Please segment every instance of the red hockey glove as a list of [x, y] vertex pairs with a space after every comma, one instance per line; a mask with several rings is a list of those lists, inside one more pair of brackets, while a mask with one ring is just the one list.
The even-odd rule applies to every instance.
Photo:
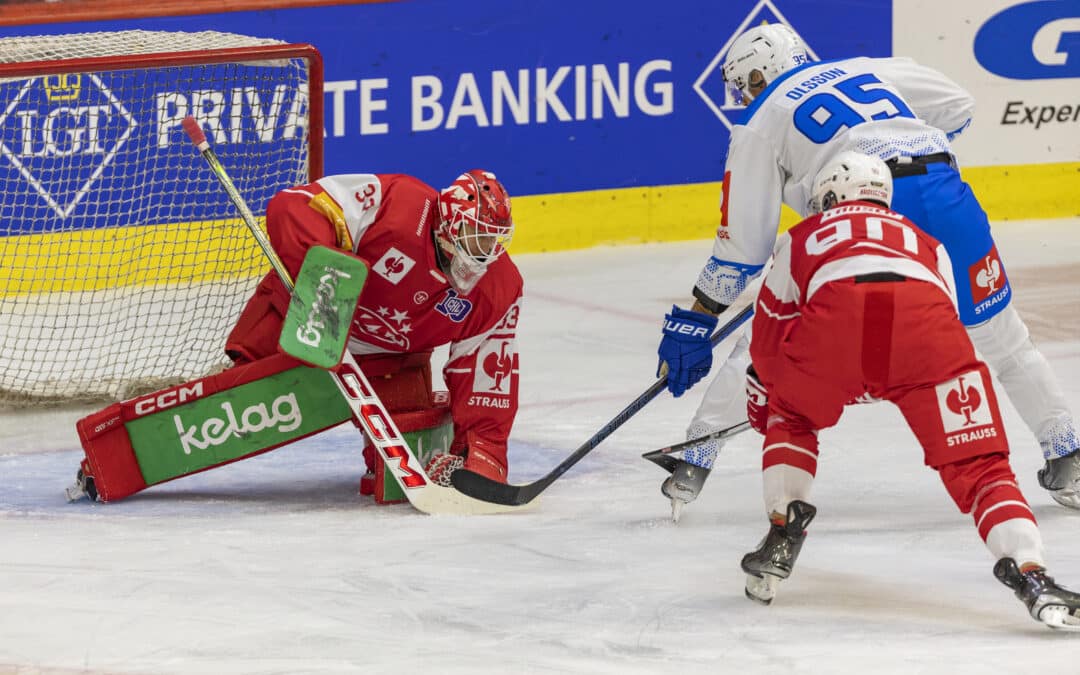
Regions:
[[[499, 459], [498, 447], [493, 444], [481, 440], [470, 434], [470, 445], [463, 456], [456, 454], [442, 453], [432, 456], [424, 470], [432, 482], [445, 487], [452, 486], [450, 477], [453, 472], [461, 468], [469, 470], [495, 481], [506, 483], [507, 469]], [[505, 458], [505, 450], [500, 454]]]
[[752, 428], [756, 431], [764, 435], [766, 431], [768, 415], [768, 392], [760, 381], [752, 364], [747, 369], [746, 378], [747, 416]]
[[450, 477], [452, 473], [465, 465], [465, 460], [462, 456], [443, 453], [439, 453], [430, 458], [425, 468], [425, 472], [433, 483], [446, 487], [452, 487]]
[[507, 473], [506, 460], [507, 454], [505, 446], [500, 447], [494, 444], [470, 435], [469, 444], [465, 460], [464, 468], [504, 484], [507, 480]]

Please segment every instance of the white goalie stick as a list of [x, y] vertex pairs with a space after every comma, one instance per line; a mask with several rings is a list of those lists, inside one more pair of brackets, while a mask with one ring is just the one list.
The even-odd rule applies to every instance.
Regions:
[[[346, 349], [341, 363], [336, 369], [328, 371], [349, 406], [353, 416], [361, 425], [413, 507], [424, 513], [470, 515], [490, 514], [525, 510], [520, 506], [494, 504], [470, 497], [452, 488], [441, 486], [432, 482], [359, 367], [351, 353]], [[192, 116], [183, 119], [183, 128], [216, 176], [282, 282], [291, 293], [294, 287], [292, 277], [258, 225], [253, 214], [209, 144], [200, 126]]]

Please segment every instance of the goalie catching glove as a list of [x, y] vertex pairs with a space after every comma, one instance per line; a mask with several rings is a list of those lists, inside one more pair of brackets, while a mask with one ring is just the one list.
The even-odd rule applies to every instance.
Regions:
[[663, 328], [663, 337], [658, 349], [659, 361], [656, 375], [661, 378], [664, 365], [667, 364], [667, 388], [675, 397], [679, 397], [700, 380], [709, 372], [712, 364], [712, 346], [710, 342], [711, 333], [717, 327], [717, 317], [705, 313], [683, 309], [673, 305], [671, 313], [666, 315]]

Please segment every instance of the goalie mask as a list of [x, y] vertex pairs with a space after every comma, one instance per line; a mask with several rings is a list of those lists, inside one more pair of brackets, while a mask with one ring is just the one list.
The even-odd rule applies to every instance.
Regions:
[[[796, 66], [810, 61], [802, 39], [790, 28], [783, 24], [766, 24], [751, 28], [737, 37], [727, 52], [722, 69], [725, 84], [737, 103], [746, 104], [753, 100], [754, 95], [751, 91], [751, 83], [757, 91], [776, 79], [779, 75]], [[754, 71], [758, 72], [759, 76], [751, 76]]]
[[880, 158], [852, 151], [846, 151], [839, 154], [819, 171], [814, 180], [812, 195], [808, 208], [811, 213], [819, 213], [844, 202], [859, 200], [876, 202], [886, 207], [890, 207], [893, 190], [892, 177], [888, 166]]
[[467, 294], [485, 273], [487, 267], [505, 252], [505, 246], [510, 242], [514, 227], [511, 217], [511, 201], [505, 189], [492, 173], [480, 170], [472, 170], [460, 176], [448, 187], [439, 196], [440, 222], [436, 229], [436, 242], [448, 263], [448, 274], [451, 284], [459, 293]]

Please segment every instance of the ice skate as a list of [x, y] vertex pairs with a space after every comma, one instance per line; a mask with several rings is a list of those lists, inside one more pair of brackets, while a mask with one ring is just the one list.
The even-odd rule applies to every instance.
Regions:
[[74, 484], [65, 489], [65, 494], [68, 502], [73, 502], [85, 497], [92, 502], [98, 500], [98, 493], [92, 476], [87, 475], [81, 467], [80, 467]]
[[695, 465], [685, 460], [678, 460], [671, 475], [661, 484], [661, 492], [671, 500], [673, 521], [677, 523], [680, 519], [683, 506], [695, 500], [700, 492], [711, 469]]
[[1075, 450], [1071, 454], [1047, 460], [1045, 466], [1037, 473], [1039, 484], [1049, 492], [1051, 497], [1060, 504], [1069, 508], [1080, 509], [1080, 450]]
[[996, 563], [993, 571], [996, 578], [1004, 584], [1015, 591], [1015, 595], [1023, 602], [1034, 619], [1052, 628], [1070, 631], [1080, 631], [1080, 595], [1057, 585], [1052, 577], [1048, 576], [1044, 568], [1038, 567], [1022, 573], [1013, 558], [1002, 558]]
[[793, 569], [806, 535], [805, 529], [816, 515], [816, 508], [806, 502], [795, 500], [788, 504], [785, 524], [772, 523], [769, 531], [756, 550], [744, 556], [741, 563], [742, 570], [748, 574], [745, 590], [747, 598], [768, 606], [773, 600], [778, 582], [789, 577]]

